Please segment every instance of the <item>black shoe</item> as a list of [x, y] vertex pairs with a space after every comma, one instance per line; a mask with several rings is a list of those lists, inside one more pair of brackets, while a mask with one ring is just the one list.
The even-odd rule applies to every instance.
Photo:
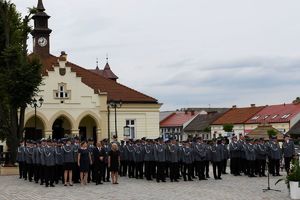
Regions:
[[55, 187], [55, 185], [51, 184], [50, 183], [50, 187]]
[[161, 180], [156, 180], [157, 183], [161, 182], [159, 181]]
[[220, 180], [222, 180], [222, 178], [220, 177], [217, 178]]
[[176, 178], [174, 181], [175, 182], [179, 182]]

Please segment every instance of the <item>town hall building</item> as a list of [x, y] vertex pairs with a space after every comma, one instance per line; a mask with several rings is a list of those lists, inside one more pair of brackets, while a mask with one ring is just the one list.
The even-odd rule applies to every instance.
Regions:
[[33, 16], [34, 24], [34, 28], [32, 32], [33, 40], [33, 52], [30, 56], [37, 56], [41, 61], [43, 68], [42, 72], [43, 78], [42, 84], [39, 88], [40, 91], [35, 98], [39, 106], [39, 100], [42, 99], [42, 106], [35, 111], [29, 104], [25, 114], [25, 126], [24, 137], [34, 139], [43, 138], [61, 138], [67, 136], [78, 136], [82, 139], [93, 138], [98, 141], [107, 138], [112, 138], [113, 135], [117, 135], [119, 139], [123, 139], [126, 126], [126, 138], [155, 138], [159, 136], [159, 110], [161, 106], [157, 99], [153, 98], [135, 90], [118, 83], [118, 77], [113, 72], [107, 62], [103, 70], [98, 68], [90, 70], [77, 65], [69, 61], [66, 52], [61, 52], [61, 55], [55, 56], [50, 53], [50, 35], [52, 30], [48, 28], [48, 20], [50, 17], [45, 12], [42, 0], [38, 0], [37, 13]]

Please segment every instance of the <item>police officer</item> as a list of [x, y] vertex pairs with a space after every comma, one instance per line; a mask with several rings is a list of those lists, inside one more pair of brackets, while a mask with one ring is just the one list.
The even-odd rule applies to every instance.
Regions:
[[144, 153], [143, 148], [142, 148], [140, 140], [136, 140], [136, 144], [134, 146], [134, 154], [135, 170], [135, 178], [138, 179], [143, 179], [143, 169]]
[[199, 180], [208, 180], [205, 177], [205, 171], [204, 173], [205, 165], [205, 160], [207, 152], [206, 143], [205, 145], [201, 137], [200, 137], [196, 139], [198, 140], [197, 141], [194, 146], [194, 158], [195, 162], [196, 170]]
[[213, 170], [214, 177], [217, 181], [219, 178], [219, 180], [223, 178], [221, 178], [222, 166], [223, 152], [223, 148], [221, 143], [221, 139], [219, 137], [218, 140], [214, 139], [213, 141], [213, 145], [211, 147], [211, 151], [212, 155], [211, 160], [212, 158]]
[[194, 181], [192, 180], [193, 170], [193, 164], [194, 160], [193, 153], [193, 149], [191, 147], [191, 143], [187, 141], [185, 141], [182, 150], [181, 155], [182, 153], [183, 163], [183, 175], [184, 181], [187, 181], [187, 176], [185, 175], [188, 175], [188, 181]]
[[62, 143], [64, 143], [60, 140], [55, 144], [54, 148], [55, 152], [55, 182], [57, 185], [60, 179], [64, 184], [64, 171], [63, 167], [64, 159], [64, 150], [62, 148]]
[[128, 152], [126, 152], [128, 156], [128, 176], [129, 178], [133, 178], [134, 176], [134, 167], [135, 169], [134, 160], [134, 152], [133, 141], [130, 139], [126, 145], [126, 151]]
[[229, 157], [229, 153], [227, 141], [227, 138], [223, 137], [225, 138], [222, 138], [222, 143], [221, 143], [223, 148], [223, 152], [222, 167], [222, 174], [227, 174], [226, 170], [227, 166], [227, 161]]
[[[25, 151], [25, 155], [26, 169], [28, 177], [29, 182], [32, 182], [34, 169], [33, 168], [33, 145], [32, 141], [28, 140]], [[27, 179], [26, 177], [25, 180]]]
[[[92, 160], [94, 160], [93, 157], [93, 151], [95, 147], [94, 145], [94, 141], [93, 138], [89, 138], [88, 141], [88, 150], [91, 156]], [[95, 176], [93, 174], [93, 167], [94, 167], [93, 163], [91, 164], [90, 165], [88, 173], [88, 183], [90, 183], [90, 181], [96, 182], [95, 181]]]
[[144, 148], [144, 154], [145, 172], [145, 176], [148, 181], [152, 180], [154, 174], [153, 173], [155, 169], [154, 168], [154, 151], [153, 144], [151, 144], [151, 140], [147, 139], [145, 144], [143, 148]]
[[175, 138], [170, 138], [171, 143], [168, 146], [167, 151], [169, 156], [170, 168], [170, 181], [173, 182], [173, 181], [178, 182], [179, 176], [179, 159], [180, 153], [178, 145]]
[[231, 175], [232, 174], [235, 176], [240, 176], [240, 171], [239, 167], [240, 159], [240, 151], [241, 153], [240, 146], [237, 141], [237, 137], [235, 136], [232, 137], [232, 141], [229, 145], [230, 159]]
[[17, 150], [17, 161], [19, 165], [19, 178], [21, 179], [26, 177], [25, 172], [26, 172], [25, 167], [25, 150], [24, 141], [20, 141], [20, 143]]
[[123, 140], [122, 139], [120, 146], [119, 145], [120, 157], [120, 163], [121, 161], [119, 173], [121, 177], [127, 175], [127, 168], [128, 156], [125, 145], [125, 141]]
[[[63, 153], [64, 171], [64, 186], [71, 185], [69, 186], [73, 186], [72, 179], [73, 175], [73, 171], [75, 163], [75, 148], [76, 146], [71, 145], [71, 141], [68, 137], [68, 139], [66, 139], [66, 144], [62, 146]], [[79, 150], [77, 149], [76, 149], [77, 151]]]
[[165, 177], [165, 171], [166, 153], [166, 146], [163, 142], [163, 140], [164, 139], [160, 138], [157, 140], [159, 141], [155, 146], [154, 150], [155, 160], [157, 165], [157, 169], [156, 180], [158, 182], [163, 181], [161, 182], [166, 182]]
[[256, 153], [257, 169], [258, 174], [261, 178], [261, 176], [266, 176], [265, 174], [265, 170], [267, 154], [267, 147], [264, 142], [264, 138], [260, 138], [257, 143], [256, 148]]
[[48, 138], [46, 147], [44, 148], [44, 152], [45, 158], [44, 156], [46, 166], [45, 175], [45, 187], [48, 187], [50, 184], [50, 187], [55, 187], [54, 185], [55, 167], [55, 151], [53, 146], [52, 141], [53, 140], [49, 139]]
[[290, 169], [290, 163], [292, 159], [295, 154], [295, 150], [294, 143], [290, 138], [289, 135], [285, 134], [284, 137], [284, 142], [282, 146], [282, 150], [284, 159], [285, 167], [286, 172], [289, 173]]
[[33, 156], [34, 172], [34, 179], [35, 183], [38, 183], [39, 179], [40, 179], [39, 174], [40, 176], [40, 168], [41, 160], [38, 149], [41, 144], [39, 143], [41, 142], [34, 142], [33, 152]]
[[270, 162], [270, 173], [274, 176], [281, 176], [279, 172], [280, 167], [281, 151], [280, 147], [277, 141], [277, 137], [276, 136], [272, 136], [270, 141], [268, 147]]
[[255, 167], [256, 153], [255, 148], [253, 143], [253, 139], [249, 138], [247, 138], [246, 141], [246, 145], [244, 145], [244, 149], [246, 157], [247, 163], [247, 173], [249, 177], [257, 177], [254, 175], [255, 171]]

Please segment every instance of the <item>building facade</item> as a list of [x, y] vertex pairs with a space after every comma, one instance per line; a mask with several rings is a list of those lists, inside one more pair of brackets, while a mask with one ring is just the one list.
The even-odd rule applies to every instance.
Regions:
[[[51, 31], [48, 27], [48, 19], [50, 18], [45, 12], [42, 0], [39, 0], [37, 7], [38, 12], [33, 16], [34, 22], [34, 28], [32, 32], [33, 40], [33, 53], [30, 57], [38, 57], [43, 65], [43, 83], [39, 88], [40, 91], [35, 98], [44, 100], [41, 108], [37, 108], [36, 116], [34, 109], [29, 104], [25, 114], [25, 126], [24, 137], [29, 139], [50, 138], [61, 138], [66, 136], [78, 136], [82, 139], [92, 138], [99, 140], [117, 135], [119, 139], [128, 138], [159, 137], [159, 111], [161, 104], [155, 99], [123, 85], [117, 82], [118, 77], [112, 72], [107, 61], [103, 70], [99, 70], [98, 65], [96, 70], [89, 70], [79, 66], [69, 61], [65, 52], [58, 56], [51, 55], [50, 50], [50, 35]], [[129, 127], [128, 135], [123, 135], [125, 126]]]

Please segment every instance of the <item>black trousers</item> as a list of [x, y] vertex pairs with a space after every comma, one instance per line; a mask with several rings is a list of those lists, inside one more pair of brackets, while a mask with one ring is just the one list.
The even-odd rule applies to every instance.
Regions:
[[292, 158], [293, 157], [284, 157], [285, 169], [288, 174], [290, 170], [290, 165]]
[[205, 162], [203, 161], [195, 161], [196, 170], [196, 174], [198, 175], [199, 180], [201, 180], [205, 179]]
[[63, 184], [64, 182], [64, 172], [63, 165], [56, 165], [55, 168], [55, 181], [57, 185], [60, 179], [61, 180]]
[[135, 178], [136, 178], [139, 179], [137, 178], [143, 179], [143, 162], [135, 162]]
[[258, 159], [256, 160], [257, 164], [257, 169], [258, 167], [257, 171], [259, 176], [265, 176], [265, 175], [266, 160], [265, 159]]
[[247, 172], [248, 176], [254, 176], [255, 170], [255, 160], [247, 160]]
[[40, 170], [39, 168], [39, 173], [40, 181], [41, 185], [43, 185], [45, 181], [45, 173], [46, 169], [44, 168], [47, 166], [43, 165], [41, 165], [39, 166]]
[[121, 160], [121, 163], [119, 172], [120, 176], [127, 176], [127, 160]]
[[270, 174], [274, 175], [272, 176], [279, 175], [280, 164], [280, 160], [278, 159], [270, 159], [269, 162], [269, 170]]
[[128, 161], [128, 176], [129, 178], [133, 178], [134, 177], [134, 173], [135, 165], [134, 161]]
[[215, 179], [220, 178], [221, 178], [222, 166], [222, 162], [220, 161], [218, 162], [213, 162], [213, 171], [214, 177]]
[[152, 161], [145, 161], [145, 176], [147, 180], [152, 180], [153, 174], [153, 166], [154, 168], [153, 163]]
[[55, 173], [55, 166], [46, 166], [45, 169], [45, 182], [46, 186], [53, 185], [54, 181]]
[[173, 181], [177, 181], [179, 178], [179, 166], [178, 162], [172, 162], [174, 163], [170, 163], [170, 180]]
[[183, 177], [185, 182], [187, 179], [188, 176], [188, 180], [192, 180], [193, 173], [194, 169], [193, 171], [193, 165], [191, 162], [190, 164], [184, 163], [183, 168], [184, 168], [183, 171]]
[[28, 177], [28, 180], [31, 182], [33, 178], [34, 169], [34, 165], [32, 164], [26, 164]]
[[19, 166], [19, 178], [24, 178], [24, 162], [22, 161], [20, 161], [18, 162]]
[[222, 160], [222, 173], [225, 174], [226, 173], [227, 163], [227, 159], [223, 159], [225, 160]]
[[205, 160], [204, 163], [205, 173], [207, 179], [209, 176], [209, 160]]
[[165, 177], [169, 177], [170, 167], [170, 163], [171, 162], [167, 161], [165, 163]]
[[165, 181], [165, 162], [157, 162], [157, 170], [156, 179], [159, 183], [160, 179], [161, 181]]
[[239, 161], [239, 168], [240, 172], [244, 172], [242, 173], [247, 174], [247, 163], [246, 165], [247, 161], [245, 158], [240, 158]]
[[40, 169], [40, 165], [38, 164], [34, 164], [34, 180], [37, 184], [40, 178], [40, 171], [39, 173]]
[[240, 174], [239, 163], [240, 162], [239, 158], [231, 158], [230, 161], [231, 170], [231, 174], [235, 175], [239, 175]]
[[102, 162], [96, 162], [94, 165], [94, 169], [93, 173], [95, 177], [94, 176], [95, 180], [96, 184], [102, 183], [101, 182], [101, 181], [103, 178], [103, 174], [106, 174], [104, 173], [105, 169], [105, 164]]

